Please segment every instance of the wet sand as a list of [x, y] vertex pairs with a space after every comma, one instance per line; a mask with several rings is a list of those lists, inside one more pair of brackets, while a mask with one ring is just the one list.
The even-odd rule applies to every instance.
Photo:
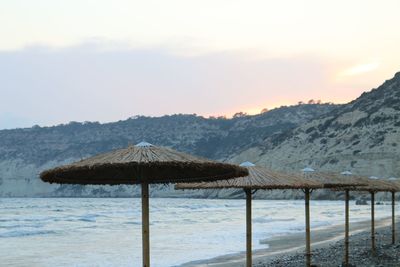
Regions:
[[[282, 236], [278, 236], [260, 241], [261, 243], [269, 245], [269, 248], [256, 250], [253, 251], [253, 265], [258, 266], [279, 266], [279, 262], [285, 262], [284, 266], [291, 266], [286, 260], [292, 257], [298, 258], [298, 261], [302, 261], [305, 247], [305, 233], [297, 233]], [[344, 225], [338, 225], [322, 228], [311, 229], [312, 249], [314, 253], [317, 250], [329, 250], [324, 253], [329, 253], [330, 248], [334, 243], [338, 246], [343, 243], [344, 233]], [[245, 252], [240, 253], [225, 255], [210, 259], [185, 263], [180, 267], [203, 267], [207, 266], [224, 267], [241, 267], [245, 265]], [[350, 223], [350, 248], [352, 248], [352, 242], [356, 243], [360, 241], [367, 251], [370, 245], [370, 220], [354, 223]], [[389, 233], [380, 238], [391, 240], [390, 232], [391, 218], [389, 217], [375, 221], [376, 231], [383, 229]], [[342, 258], [337, 259], [340, 263]], [[245, 248], [245, 244], [243, 244], [243, 251]], [[400, 264], [392, 266], [400, 266]], [[341, 254], [341, 251], [336, 252]], [[356, 237], [358, 239], [353, 241]], [[301, 264], [299, 262], [295, 264]]]

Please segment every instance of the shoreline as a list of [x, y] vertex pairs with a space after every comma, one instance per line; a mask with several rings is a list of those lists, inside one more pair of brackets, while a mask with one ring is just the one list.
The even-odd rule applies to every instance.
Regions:
[[[258, 241], [262, 244], [268, 244], [270, 247], [263, 249], [253, 250], [253, 265], [268, 266], [268, 263], [274, 261], [280, 261], [280, 258], [284, 257], [297, 256], [303, 257], [305, 245], [305, 232], [288, 234], [277, 236]], [[321, 228], [311, 229], [312, 249], [312, 253], [316, 250], [326, 248], [336, 243], [343, 243], [344, 235], [344, 224], [339, 224]], [[213, 258], [187, 262], [177, 266], [182, 267], [208, 267], [212, 266], [219, 267], [241, 267], [245, 265], [245, 243], [243, 243], [243, 252], [218, 256]], [[370, 236], [370, 220], [362, 221], [350, 223], [350, 250], [352, 247], [352, 238], [359, 234], [367, 235], [366, 243], [370, 244], [370, 239], [367, 238]], [[379, 230], [383, 228], [391, 228], [391, 216], [375, 220], [375, 231]], [[396, 221], [400, 219], [400, 217], [396, 217]]]

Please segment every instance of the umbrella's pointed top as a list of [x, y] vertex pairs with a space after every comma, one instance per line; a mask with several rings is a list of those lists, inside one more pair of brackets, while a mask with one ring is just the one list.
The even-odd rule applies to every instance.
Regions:
[[342, 172], [341, 171], [341, 175], [352, 175], [352, 172], [347, 170]]
[[314, 172], [315, 170], [314, 169], [310, 167], [307, 167], [301, 170], [304, 172]]
[[152, 147], [153, 145], [147, 142], [143, 141], [135, 145], [137, 147]]
[[247, 161], [242, 163], [238, 166], [245, 167], [252, 167], [256, 165], [251, 162]]

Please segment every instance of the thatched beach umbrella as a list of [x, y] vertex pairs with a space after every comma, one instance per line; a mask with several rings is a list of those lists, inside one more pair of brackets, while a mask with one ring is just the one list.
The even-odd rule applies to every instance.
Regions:
[[245, 177], [213, 182], [193, 183], [190, 184], [186, 183], [177, 184], [175, 189], [212, 189], [235, 188], [239, 188], [244, 189], [246, 196], [246, 267], [252, 267], [252, 235], [251, 212], [251, 204], [252, 194], [255, 190], [262, 189], [272, 190], [275, 189], [303, 189], [306, 195], [305, 199], [306, 221], [306, 253], [308, 265], [309, 267], [311, 261], [310, 244], [310, 227], [309, 198], [310, 190], [314, 189], [323, 188], [322, 184], [315, 181], [308, 180], [297, 174], [288, 174], [275, 171], [255, 165], [249, 162], [245, 162], [239, 165], [247, 168], [249, 172], [249, 175]]
[[350, 181], [349, 176], [353, 174], [349, 171], [345, 171], [339, 174], [331, 172], [317, 172], [310, 168], [304, 168], [303, 171], [307, 178], [323, 183], [325, 188], [329, 189], [333, 189], [337, 191], [345, 190], [345, 239], [344, 237], [345, 244], [344, 264], [347, 266], [349, 262], [349, 190], [354, 189], [360, 186], [367, 185], [367, 181], [357, 176], [352, 176]]
[[163, 184], [177, 182], [188, 182], [211, 181], [244, 176], [248, 174], [247, 169], [237, 166], [213, 161], [193, 156], [173, 150], [169, 148], [155, 146], [146, 142], [142, 142], [136, 145], [102, 154], [73, 163], [42, 172], [40, 176], [43, 181], [51, 183], [67, 184], [98, 185], [141, 184], [142, 192], [142, 219], [143, 267], [150, 267], [149, 222], [149, 184], [156, 183]]
[[349, 171], [345, 171], [339, 174], [331, 173], [330, 174], [324, 173], [320, 173], [319, 176], [329, 177], [329, 180], [334, 181], [341, 183], [346, 180], [354, 182], [358, 186], [343, 186], [338, 188], [334, 188], [335, 191], [345, 191], [345, 247], [344, 262], [347, 266], [349, 262], [349, 191], [355, 191], [370, 192], [371, 196], [371, 240], [372, 250], [375, 251], [375, 222], [374, 197], [376, 192], [391, 192], [397, 189], [396, 186], [386, 181], [379, 180], [375, 177], [369, 177], [354, 175]]
[[375, 193], [380, 192], [395, 192], [399, 190], [399, 188], [397, 185], [386, 180], [380, 179], [374, 176], [372, 176], [368, 178], [363, 178], [368, 182], [367, 186], [359, 187], [354, 189], [354, 191], [356, 191], [369, 192], [371, 196], [371, 246], [372, 252], [375, 252]]

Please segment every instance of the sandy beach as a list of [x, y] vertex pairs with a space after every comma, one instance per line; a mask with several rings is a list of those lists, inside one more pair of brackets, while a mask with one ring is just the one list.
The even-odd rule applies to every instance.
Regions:
[[[400, 266], [400, 254], [398, 251], [398, 243], [391, 246], [391, 218], [390, 217], [379, 220], [376, 220], [376, 237], [377, 251], [375, 256], [370, 254], [370, 220], [350, 224], [350, 263], [357, 263], [357, 266]], [[270, 245], [267, 249], [254, 250], [253, 257], [253, 265], [258, 267], [271, 266], [304, 266], [304, 233], [299, 233], [281, 236], [276, 236], [259, 242]], [[343, 250], [344, 225], [329, 226], [331, 227], [313, 229], [311, 233], [312, 237], [313, 263], [317, 266], [341, 266], [343, 257]], [[244, 266], [245, 262], [245, 254], [243, 252], [235, 254], [225, 255], [210, 259], [185, 263], [179, 267], [202, 267], [207, 266], [226, 267], [230, 266], [235, 267]]]

